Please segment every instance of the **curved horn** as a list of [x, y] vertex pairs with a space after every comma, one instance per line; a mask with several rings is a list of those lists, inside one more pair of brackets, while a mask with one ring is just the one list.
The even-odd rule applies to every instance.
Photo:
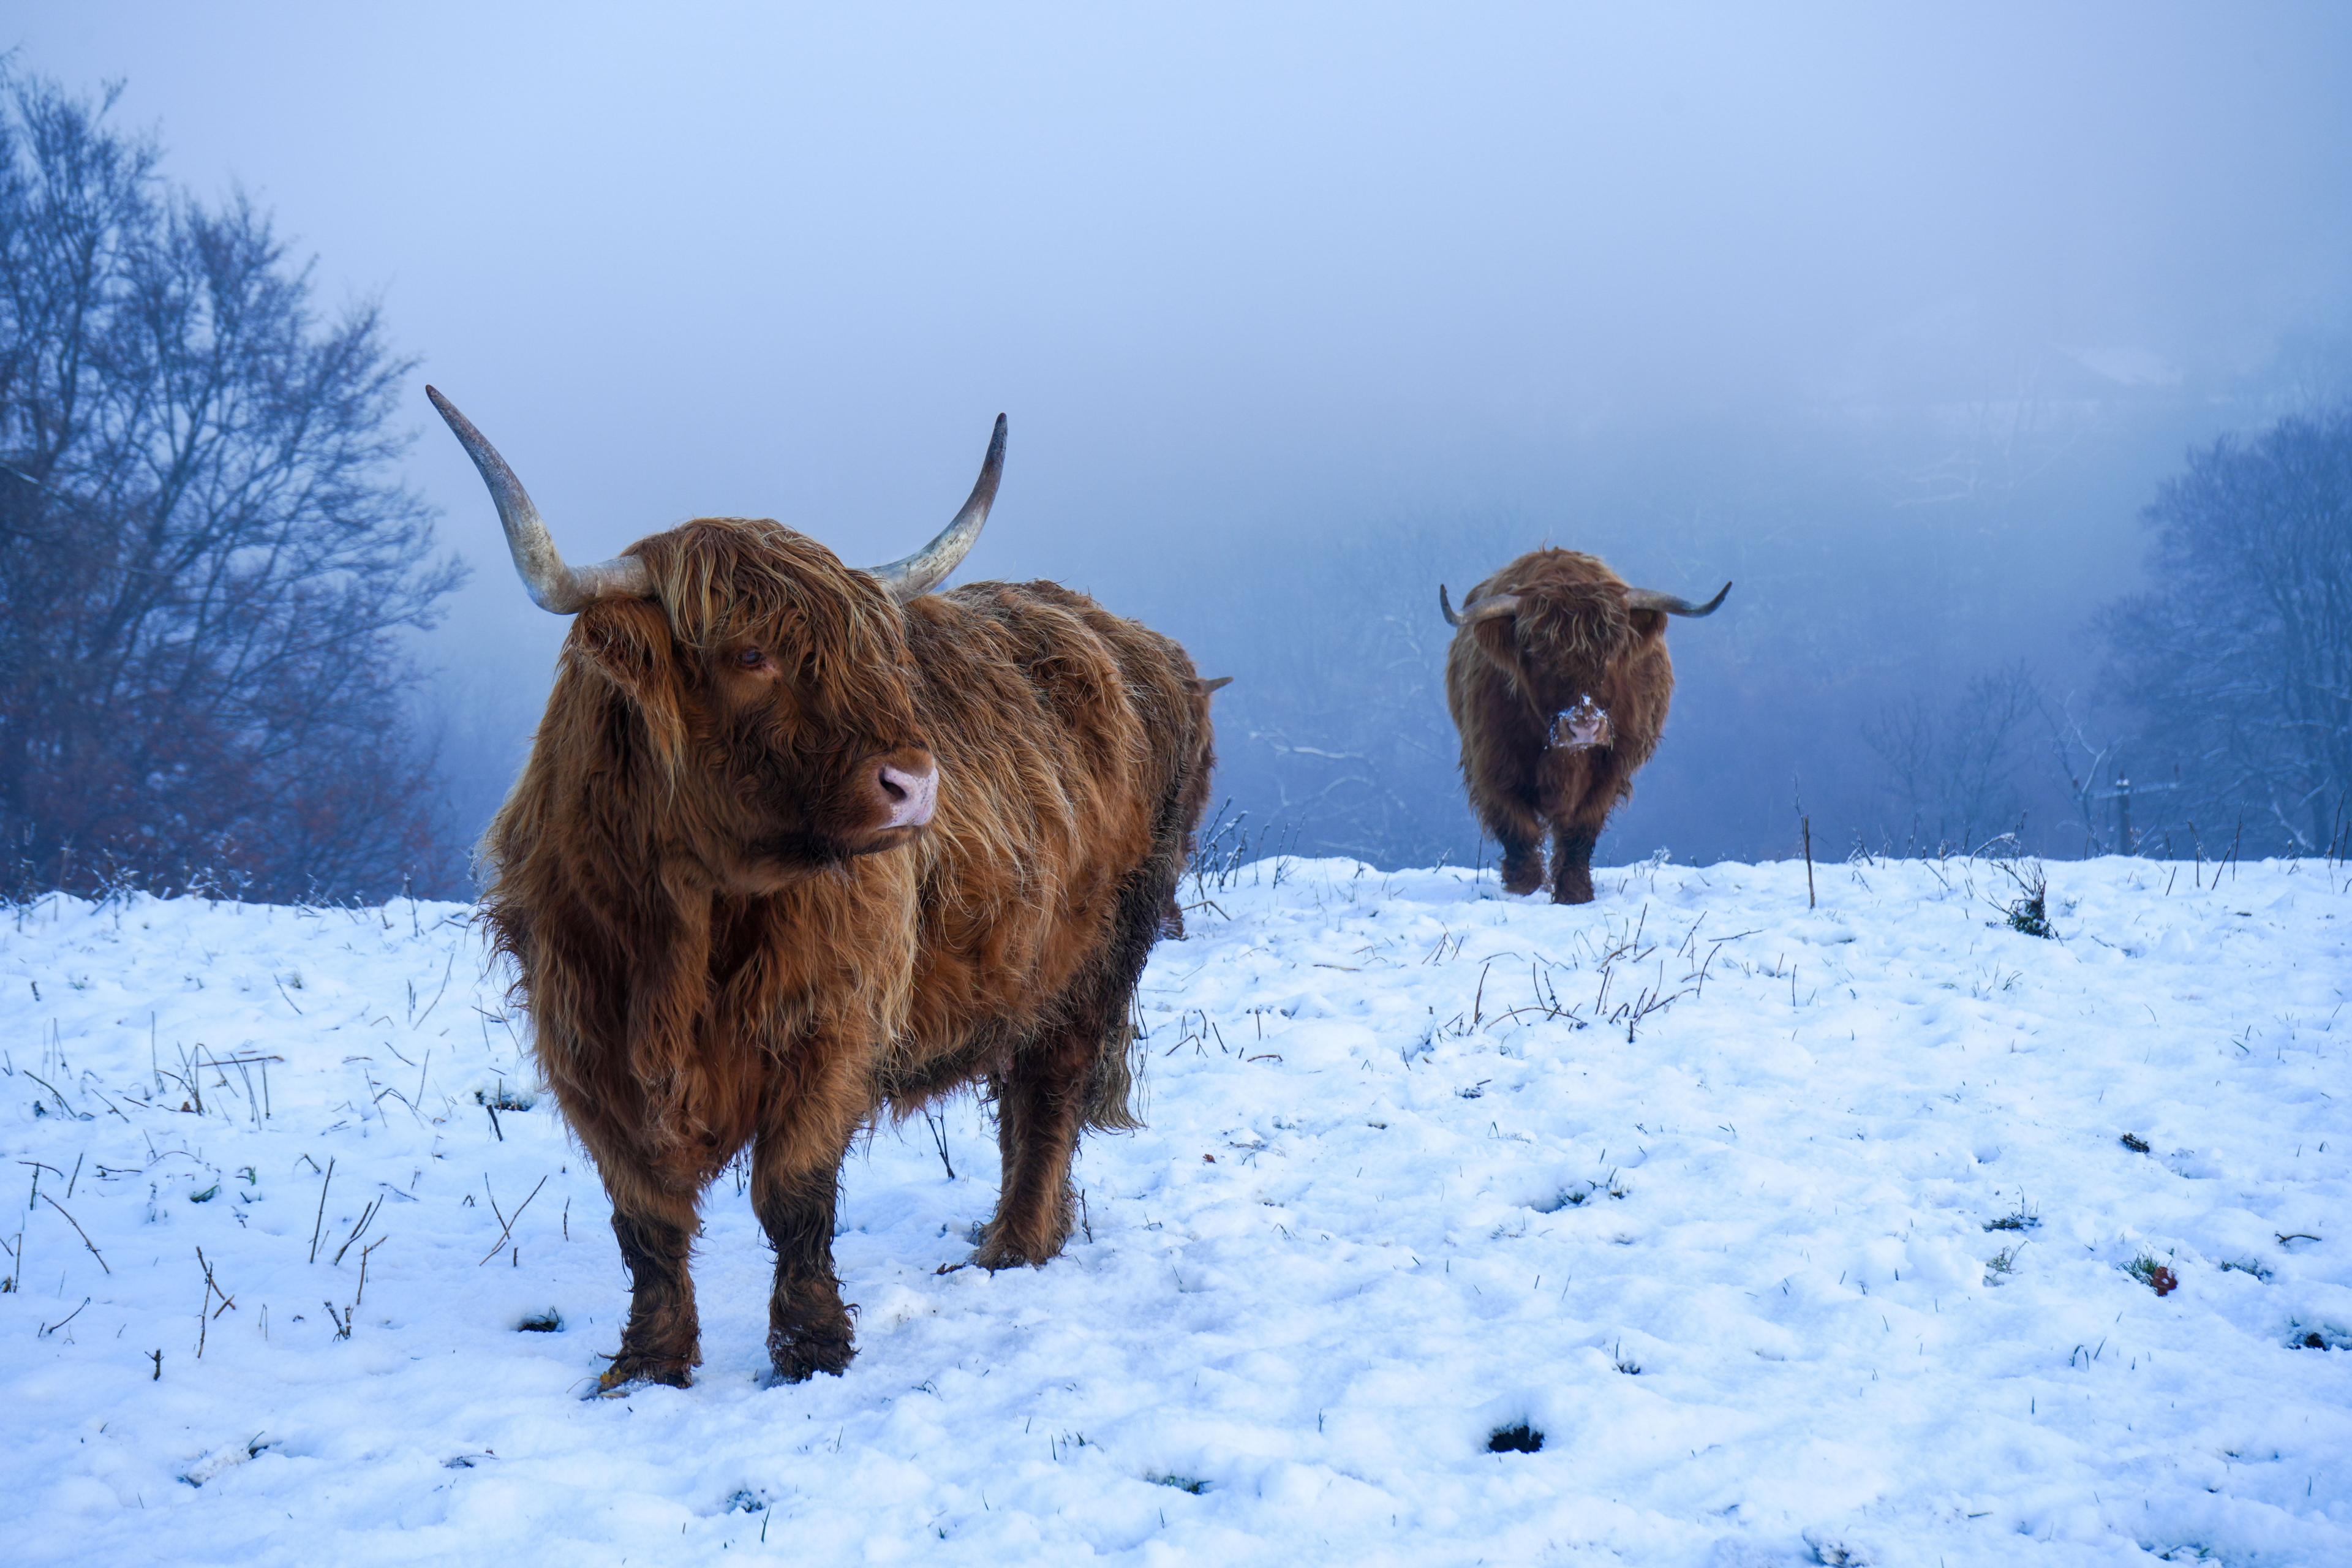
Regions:
[[425, 393], [476, 465], [497, 508], [516, 568], [535, 604], [554, 614], [574, 614], [599, 597], [652, 597], [653, 584], [645, 563], [634, 557], [622, 557], [580, 568], [566, 566], [537, 510], [515, 474], [477, 427], [429, 384]]
[[1459, 627], [1517, 613], [1523, 602], [1517, 594], [1504, 594], [1469, 601], [1458, 615], [1453, 608], [1445, 586], [1441, 584], [1440, 593], [1441, 609], [1449, 626]]
[[964, 505], [944, 530], [921, 550], [898, 561], [868, 569], [901, 604], [930, 591], [952, 573], [977, 541], [999, 487], [1007, 430], [1005, 416], [998, 415], [980, 476]]
[[1727, 582], [1715, 596], [1703, 605], [1696, 605], [1678, 596], [1645, 589], [1629, 588], [1627, 595], [1628, 608], [1634, 610], [1652, 610], [1680, 616], [1694, 617], [1706, 616], [1715, 612], [1723, 602], [1732, 584]]

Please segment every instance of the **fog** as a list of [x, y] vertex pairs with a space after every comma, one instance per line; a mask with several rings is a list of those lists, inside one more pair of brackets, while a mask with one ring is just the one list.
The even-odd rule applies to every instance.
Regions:
[[[210, 195], [242, 187], [275, 211], [328, 300], [381, 298], [397, 342], [415, 355], [413, 479], [476, 574], [420, 651], [459, 816], [478, 830], [528, 741], [563, 626], [523, 598], [476, 476], [422, 398], [428, 377], [475, 418], [516, 466], [575, 560], [698, 514], [774, 515], [863, 563], [913, 549], [962, 499], [999, 409], [1012, 423], [1006, 481], [987, 533], [959, 577], [1055, 577], [1161, 626], [1217, 676], [1223, 796], [1296, 844], [1394, 862], [1480, 852], [1446, 752], [1436, 599], [1542, 542], [1595, 550], [1640, 584], [1700, 596], [1737, 580], [1724, 613], [1670, 633], [1682, 683], [1664, 745], [1601, 847], [1604, 860], [1795, 853], [1800, 804], [1830, 849], [1950, 836], [1890, 784], [1882, 737], [1906, 701], [1934, 720], [1983, 675], [2027, 664], [2051, 712], [2089, 724], [2099, 693], [2089, 613], [2136, 580], [2139, 510], [2189, 447], [2352, 388], [2352, 15], [2324, 5], [1901, 8], [1241, 7], [780, 11], [765, 8], [184, 6], [37, 4], [0, 26], [23, 64], [78, 85], [124, 79], [118, 116], [158, 130], [170, 176]], [[2005, 798], [2055, 850], [2084, 847], [2040, 737]]]

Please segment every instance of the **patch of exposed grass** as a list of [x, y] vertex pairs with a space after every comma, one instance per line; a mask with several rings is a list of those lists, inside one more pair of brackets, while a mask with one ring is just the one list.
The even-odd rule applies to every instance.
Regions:
[[2161, 1297], [2168, 1295], [2179, 1286], [2179, 1276], [2167, 1264], [2144, 1251], [2131, 1263], [2126, 1267], [2126, 1271]]
[[2008, 928], [2021, 934], [2052, 940], [2056, 935], [2048, 919], [2046, 877], [2040, 864], [2030, 860], [2019, 865], [2003, 860], [1996, 862], [2019, 888], [2021, 896], [2004, 907], [2003, 911]]
[[1486, 1445], [1489, 1453], [1534, 1453], [1541, 1451], [1545, 1440], [1543, 1433], [1523, 1420], [1492, 1431]]
[[1568, 1208], [1581, 1207], [1597, 1195], [1621, 1201], [1630, 1195], [1630, 1188], [1623, 1184], [1619, 1171], [1612, 1170], [1604, 1184], [1587, 1181], [1573, 1183], [1550, 1196], [1529, 1205], [1537, 1213], [1550, 1214]]

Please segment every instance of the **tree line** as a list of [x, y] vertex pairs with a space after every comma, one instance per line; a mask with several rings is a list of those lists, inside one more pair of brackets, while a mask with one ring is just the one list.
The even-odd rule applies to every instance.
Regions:
[[0, 80], [0, 856], [17, 888], [202, 889], [273, 900], [395, 891], [406, 879], [447, 888], [455, 879], [449, 828], [409, 703], [419, 676], [403, 634], [428, 627], [460, 569], [435, 553], [429, 510], [402, 479], [394, 410], [409, 362], [393, 352], [374, 306], [325, 314], [267, 215], [241, 197], [207, 205], [162, 181], [155, 142], [112, 122], [113, 94], [91, 100], [15, 71]]

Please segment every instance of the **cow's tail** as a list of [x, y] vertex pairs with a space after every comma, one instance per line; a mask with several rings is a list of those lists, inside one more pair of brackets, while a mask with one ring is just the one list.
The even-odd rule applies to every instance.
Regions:
[[1138, 1070], [1141, 1041], [1130, 1010], [1112, 1027], [1089, 1073], [1084, 1099], [1084, 1125], [1090, 1129], [1113, 1131], [1137, 1131], [1143, 1127], [1142, 1081]]

